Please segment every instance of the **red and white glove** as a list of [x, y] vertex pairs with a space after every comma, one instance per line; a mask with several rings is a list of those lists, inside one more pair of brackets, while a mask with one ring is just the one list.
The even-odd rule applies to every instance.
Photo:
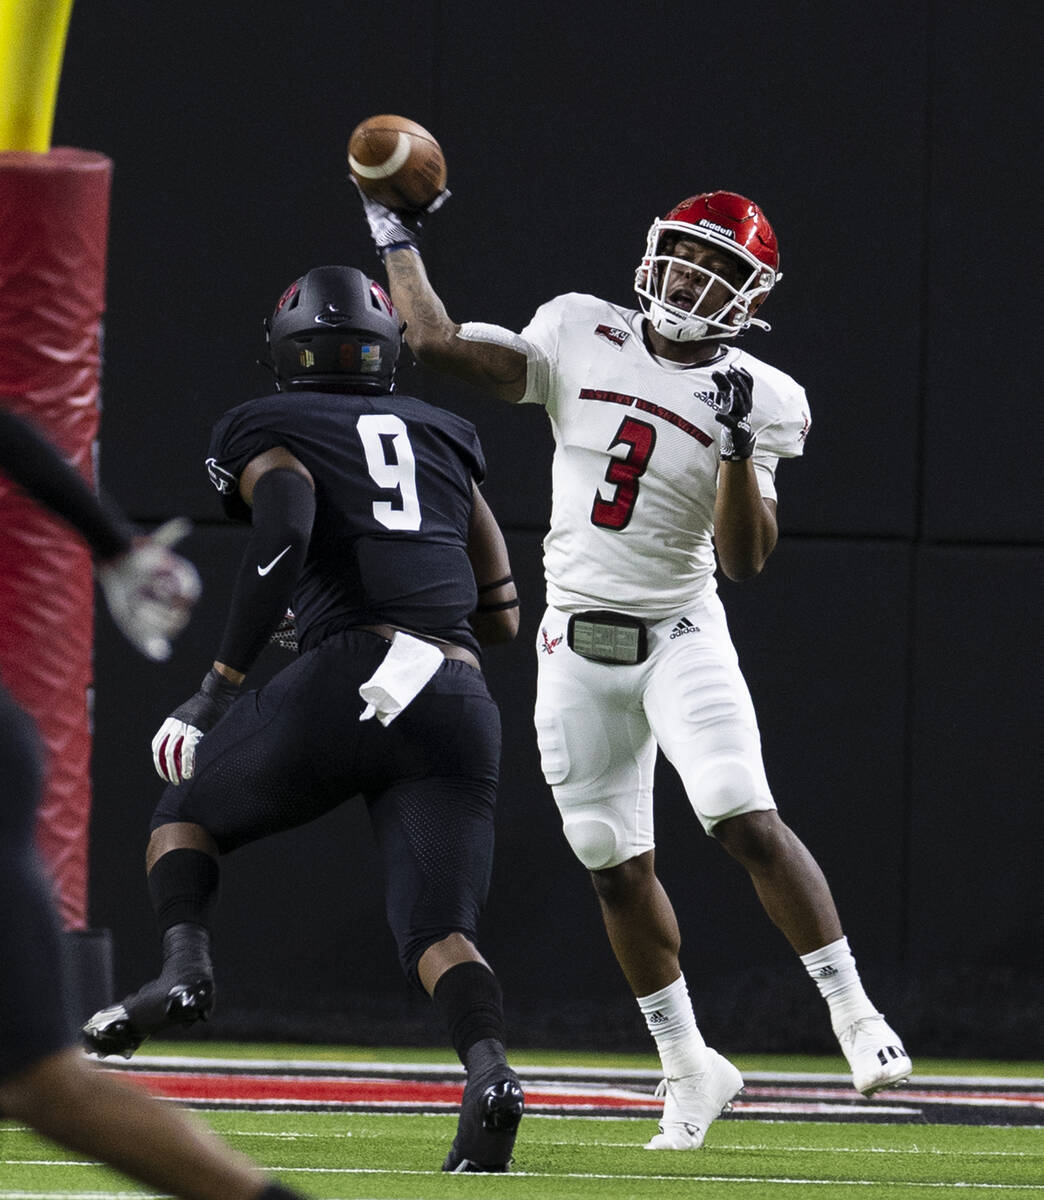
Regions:
[[196, 746], [206, 733], [216, 725], [241, 693], [240, 687], [212, 667], [204, 679], [198, 692], [180, 706], [164, 721], [151, 742], [154, 766], [161, 778], [176, 785], [194, 776]]
[[200, 576], [192, 563], [172, 551], [171, 547], [191, 530], [190, 522], [184, 518], [174, 518], [148, 536], [135, 538], [129, 550], [98, 567], [97, 576], [114, 622], [133, 645], [149, 658], [163, 662], [171, 656], [171, 640], [188, 624], [192, 609], [201, 594]]

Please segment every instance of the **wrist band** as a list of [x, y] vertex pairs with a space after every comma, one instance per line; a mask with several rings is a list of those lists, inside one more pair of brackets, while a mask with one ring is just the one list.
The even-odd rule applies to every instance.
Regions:
[[382, 256], [394, 250], [407, 249], [411, 250], [419, 255], [420, 251], [415, 243], [409, 240], [402, 240], [390, 244], [381, 248]]

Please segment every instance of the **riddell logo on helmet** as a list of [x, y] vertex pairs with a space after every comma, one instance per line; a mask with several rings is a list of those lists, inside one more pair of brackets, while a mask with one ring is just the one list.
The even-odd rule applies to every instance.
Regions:
[[728, 228], [717, 224], [702, 217], [697, 223], [700, 226], [712, 230], [728, 237], [734, 241], [736, 236], [734, 230]]

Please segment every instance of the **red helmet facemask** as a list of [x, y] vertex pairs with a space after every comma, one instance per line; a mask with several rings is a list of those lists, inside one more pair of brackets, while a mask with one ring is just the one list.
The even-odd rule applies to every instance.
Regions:
[[[752, 315], [781, 276], [777, 238], [761, 210], [751, 201], [734, 193], [720, 191], [696, 195], [681, 202], [663, 218], [654, 221], [649, 231], [645, 254], [636, 273], [635, 286], [643, 311], [656, 331], [672, 341], [730, 338], [753, 325], [766, 330], [770, 327]], [[732, 281], [710, 268], [674, 254], [678, 241], [684, 238], [725, 251], [740, 269]], [[698, 310], [716, 284], [725, 289], [726, 300], [708, 315]]]

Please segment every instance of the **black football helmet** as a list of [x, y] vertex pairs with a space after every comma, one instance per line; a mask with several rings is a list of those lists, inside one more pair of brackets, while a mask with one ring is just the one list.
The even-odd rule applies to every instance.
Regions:
[[379, 393], [391, 392], [401, 345], [401, 320], [386, 291], [361, 271], [347, 266], [322, 266], [309, 271], [285, 289], [265, 327], [271, 363], [280, 390], [304, 390]]

